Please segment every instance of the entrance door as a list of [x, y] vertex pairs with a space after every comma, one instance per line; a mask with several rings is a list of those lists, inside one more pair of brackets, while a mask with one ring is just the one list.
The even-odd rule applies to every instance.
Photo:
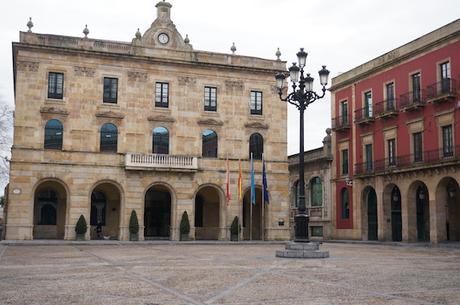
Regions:
[[391, 197], [391, 216], [392, 236], [392, 240], [395, 241], [402, 241], [402, 226], [401, 203], [401, 198], [399, 188], [395, 187], [392, 192]]
[[416, 194], [416, 207], [417, 229], [417, 241], [429, 241], [428, 220], [428, 209], [427, 190], [422, 186], [418, 186]]
[[373, 189], [369, 191], [368, 198], [368, 240], [378, 240], [378, 232], [377, 205], [377, 200], [375, 191]]
[[171, 197], [169, 191], [164, 190], [153, 187], [147, 192], [145, 200], [144, 221], [144, 239], [169, 239], [170, 233], [171, 202]]

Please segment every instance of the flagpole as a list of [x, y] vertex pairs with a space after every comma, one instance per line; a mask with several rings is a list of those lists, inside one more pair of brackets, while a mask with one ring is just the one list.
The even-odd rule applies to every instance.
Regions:
[[253, 155], [251, 152], [250, 167], [250, 175], [251, 179], [250, 190], [250, 198], [249, 202], [250, 206], [250, 216], [249, 231], [250, 239], [252, 242], [252, 208], [253, 202], [252, 204], [253, 193], [252, 181], [253, 169]]
[[[265, 227], [265, 193], [264, 195], [265, 189], [263, 177], [263, 170], [262, 172], [262, 193], [261, 191], [262, 197], [262, 209], [261, 213], [262, 217], [261, 222], [261, 238], [263, 242], [265, 235], [264, 229]], [[263, 168], [265, 164], [264, 161], [264, 154], [262, 154], [262, 160]]]

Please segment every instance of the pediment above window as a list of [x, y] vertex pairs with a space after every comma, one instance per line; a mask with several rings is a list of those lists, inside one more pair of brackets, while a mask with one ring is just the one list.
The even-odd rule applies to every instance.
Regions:
[[198, 124], [200, 125], [213, 126], [222, 126], [224, 123], [222, 121], [211, 118], [207, 118], [209, 119], [202, 119], [198, 120]]
[[115, 119], [122, 119], [124, 118], [124, 114], [118, 112], [110, 111], [100, 111], [96, 113], [96, 117], [110, 118]]
[[55, 107], [41, 107], [40, 109], [40, 113], [45, 114], [54, 114], [66, 116], [70, 114], [69, 113], [66, 109], [63, 109]]
[[263, 129], [267, 129], [269, 128], [268, 124], [263, 123], [259, 122], [246, 122], [244, 126], [247, 128]]
[[148, 121], [161, 122], [175, 122], [175, 119], [173, 117], [166, 115], [152, 115], [147, 117]]

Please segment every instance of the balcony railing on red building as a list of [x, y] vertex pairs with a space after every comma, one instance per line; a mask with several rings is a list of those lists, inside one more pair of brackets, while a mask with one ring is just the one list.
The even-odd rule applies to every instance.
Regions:
[[400, 170], [436, 164], [441, 164], [445, 162], [460, 161], [460, 145], [453, 147], [447, 147], [435, 150], [425, 151], [420, 155], [415, 155], [413, 154], [398, 156], [394, 158], [388, 158], [376, 160], [373, 162], [364, 162], [355, 164], [355, 175], [371, 175], [391, 171]]
[[366, 107], [359, 109], [355, 110], [355, 123], [360, 124], [366, 124], [370, 123], [374, 121], [374, 116], [373, 112], [372, 107]]
[[425, 104], [426, 98], [426, 94], [424, 90], [420, 89], [421, 90], [408, 92], [407, 93], [400, 95], [400, 108], [405, 111], [409, 111], [416, 110], [424, 106]]
[[443, 102], [455, 99], [457, 94], [457, 90], [456, 81], [450, 78], [447, 78], [426, 87], [426, 97], [428, 102], [440, 103]]
[[395, 99], [388, 99], [381, 102], [375, 104], [375, 110], [374, 108], [375, 116], [378, 117], [385, 118], [395, 116], [398, 114], [397, 104], [397, 100]]
[[350, 128], [350, 121], [348, 116], [339, 116], [337, 117], [332, 119], [332, 129], [336, 131], [345, 130]]

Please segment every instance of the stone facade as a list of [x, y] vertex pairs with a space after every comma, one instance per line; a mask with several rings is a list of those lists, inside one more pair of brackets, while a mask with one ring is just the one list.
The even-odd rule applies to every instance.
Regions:
[[[327, 135], [323, 141], [323, 147], [304, 152], [305, 192], [306, 204], [310, 218], [309, 227], [309, 235], [312, 240], [326, 240], [331, 238], [332, 227], [331, 216], [332, 218], [331, 191], [331, 167], [332, 163], [331, 140], [331, 129], [326, 130]], [[299, 161], [298, 154], [288, 156], [289, 163], [290, 183], [290, 202], [291, 212], [290, 216], [291, 228], [291, 239], [294, 239], [294, 217], [297, 211], [297, 202], [296, 194], [298, 194], [298, 182], [299, 178], [298, 167]]]
[[[103, 223], [102, 236], [124, 240], [129, 238], [128, 228], [131, 211], [137, 211], [140, 227], [139, 239], [144, 239], [144, 231], [152, 238], [179, 239], [179, 223], [183, 212], [187, 210], [191, 225], [190, 238], [229, 240], [229, 227], [235, 215], [244, 220], [243, 231], [249, 231], [247, 215], [237, 194], [240, 159], [242, 166], [244, 198], [248, 197], [249, 181], [249, 138], [257, 132], [263, 139], [263, 151], [267, 166], [270, 192], [270, 201], [251, 223], [261, 229], [258, 236], [241, 235], [251, 239], [289, 239], [289, 226], [279, 226], [279, 219], [289, 220], [289, 190], [288, 181], [286, 105], [280, 102], [273, 88], [275, 71], [285, 70], [285, 62], [258, 58], [194, 50], [188, 39], [183, 39], [170, 19], [171, 4], [161, 1], [157, 6], [158, 16], [149, 29], [130, 43], [25, 32], [20, 32], [20, 42], [13, 42], [15, 93], [14, 141], [8, 190], [6, 239], [60, 238], [74, 240], [76, 220], [83, 214], [89, 224], [95, 212]], [[45, 128], [50, 119], [62, 122], [62, 149], [44, 149]], [[169, 130], [169, 155], [161, 156], [152, 152], [152, 130], [158, 126]], [[100, 152], [101, 127], [109, 122], [117, 127], [116, 152]], [[218, 136], [217, 158], [202, 157], [202, 134], [204, 130], [213, 130]], [[62, 99], [48, 98], [50, 72], [64, 74]], [[105, 77], [118, 79], [117, 103], [103, 103], [104, 81]], [[155, 87], [157, 82], [168, 83], [168, 108], [155, 107]], [[217, 88], [217, 111], [204, 111], [204, 86]], [[263, 114], [251, 114], [251, 91], [263, 92]], [[260, 198], [262, 161], [255, 160], [258, 208], [261, 209]], [[226, 158], [229, 164], [231, 201], [226, 201]], [[201, 201], [199, 221], [195, 216], [197, 201]], [[149, 213], [161, 212], [163, 216], [146, 216], [147, 199]], [[87, 239], [95, 237], [93, 225], [86, 235]], [[149, 221], [151, 228], [146, 228], [144, 221]]]
[[335, 239], [350, 239], [411, 242], [417, 241], [434, 243], [460, 240], [460, 194], [459, 190], [460, 172], [460, 130], [458, 109], [460, 101], [460, 19], [455, 21], [359, 66], [332, 79], [332, 125], [333, 129], [332, 148], [334, 156], [333, 177], [333, 212], [334, 230], [332, 234]]

